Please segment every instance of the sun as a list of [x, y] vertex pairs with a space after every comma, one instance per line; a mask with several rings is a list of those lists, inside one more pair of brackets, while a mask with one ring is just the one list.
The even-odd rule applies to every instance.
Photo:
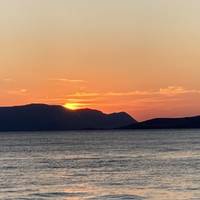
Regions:
[[65, 106], [64, 107], [71, 110], [75, 110], [79, 109], [81, 105], [78, 103], [67, 103], [63, 105]]

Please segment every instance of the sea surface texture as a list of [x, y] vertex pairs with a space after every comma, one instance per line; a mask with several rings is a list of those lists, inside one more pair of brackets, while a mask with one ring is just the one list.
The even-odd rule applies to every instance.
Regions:
[[0, 199], [3, 200], [144, 200], [200, 200], [200, 130], [147, 130], [145, 131], [92, 131], [70, 132], [37, 132], [33, 133], [29, 132], [19, 133], [0, 133]]

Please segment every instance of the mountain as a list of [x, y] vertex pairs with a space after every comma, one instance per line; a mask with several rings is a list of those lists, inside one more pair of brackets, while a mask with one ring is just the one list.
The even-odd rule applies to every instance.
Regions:
[[94, 129], [115, 129], [123, 126], [127, 126], [131, 124], [138, 123], [130, 116], [124, 112], [108, 114], [105, 114], [99, 111], [90, 109], [82, 109], [74, 111], [66, 109], [62, 106], [55, 105], [35, 104], [28, 105], [11, 107], [0, 107], [0, 131], [42, 131], [65, 130], [71, 130]]
[[186, 128], [200, 128], [200, 116], [194, 116], [194, 117], [176, 118], [160, 118], [144, 121], [145, 122], [135, 123], [133, 124], [122, 128], [125, 129], [170, 129], [177, 128], [181, 129]]

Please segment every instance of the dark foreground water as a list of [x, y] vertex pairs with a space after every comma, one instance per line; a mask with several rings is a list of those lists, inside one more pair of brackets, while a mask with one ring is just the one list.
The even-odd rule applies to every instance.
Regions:
[[22, 199], [27, 200], [116, 200], [200, 200], [200, 130], [187, 130], [181, 131], [173, 130], [163, 131], [135, 131], [75, 132], [30, 133], [0, 133], [0, 200], [18, 200]]

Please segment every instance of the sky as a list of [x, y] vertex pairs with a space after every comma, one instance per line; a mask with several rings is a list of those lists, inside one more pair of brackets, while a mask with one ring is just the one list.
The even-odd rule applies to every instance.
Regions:
[[126, 111], [138, 120], [143, 120], [158, 117], [169, 117], [190, 116], [200, 114], [200, 82], [199, 78], [200, 70], [200, 0], [194, 0], [76, 0], [0, 0], [0, 106], [21, 105], [31, 103], [42, 103], [64, 105], [73, 108], [83, 108], [87, 107], [104, 111], [106, 113], [122, 111]]

